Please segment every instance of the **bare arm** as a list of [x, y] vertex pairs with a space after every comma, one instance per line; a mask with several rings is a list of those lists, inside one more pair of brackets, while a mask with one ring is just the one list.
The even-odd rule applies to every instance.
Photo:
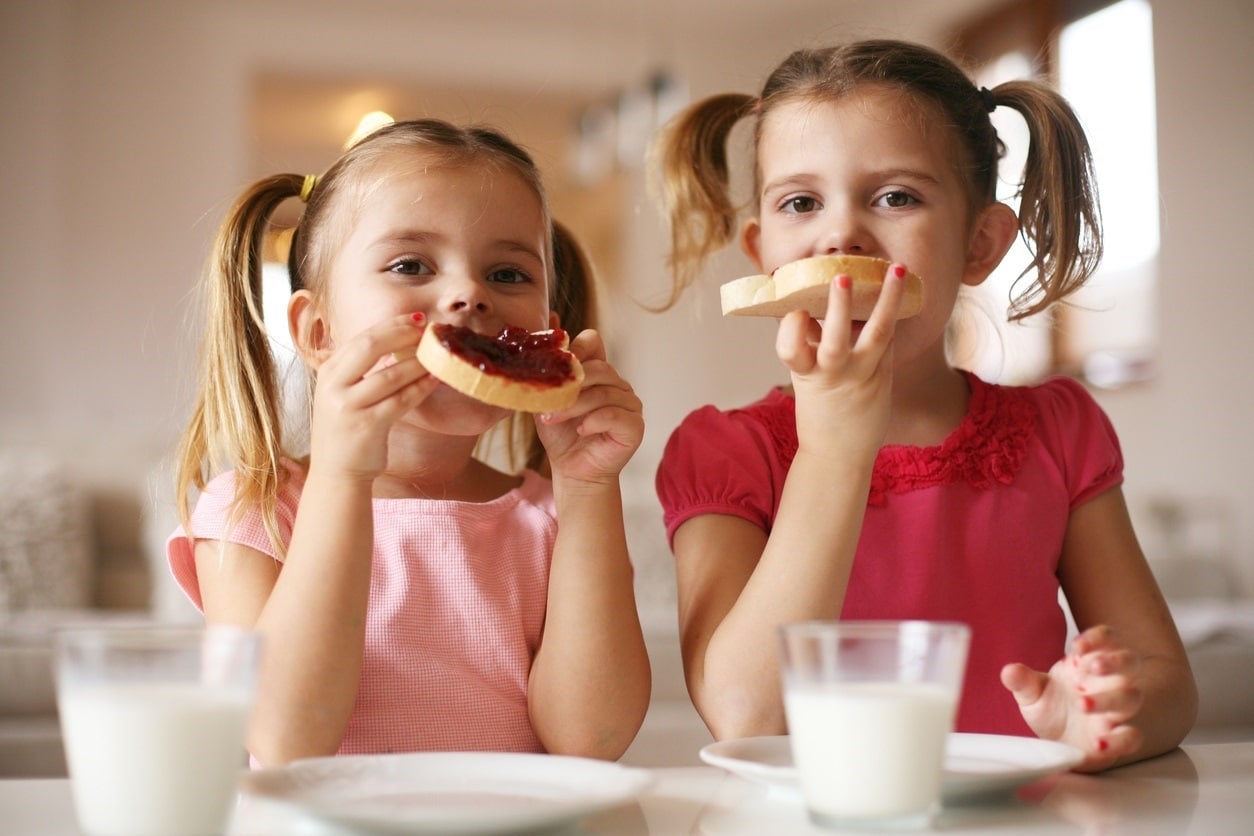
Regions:
[[890, 272], [877, 307], [853, 346], [849, 344], [849, 279], [840, 276], [830, 289], [825, 328], [796, 311], [781, 322], [776, 351], [791, 372], [797, 403], [798, 450], [787, 474], [778, 512], [769, 535], [745, 520], [720, 514], [698, 517], [685, 522], [674, 534], [681, 634], [687, 683], [696, 708], [717, 739], [781, 733], [785, 727], [777, 660], [777, 626], [790, 621], [839, 618], [860, 534], [874, 460], [886, 432], [891, 376], [891, 350], [895, 314], [903, 292], [900, 277]]
[[333, 754], [338, 749], [357, 694], [364, 640], [365, 615], [369, 589], [371, 547], [370, 486], [324, 485], [312, 476], [305, 487], [287, 560], [282, 565], [260, 553], [239, 545], [202, 542], [196, 548], [197, 571], [207, 622], [240, 624], [258, 630], [265, 638], [261, 676], [249, 736], [249, 750], [263, 764], [278, 764], [300, 757]]
[[1081, 633], [1070, 654], [1045, 674], [1015, 664], [1003, 673], [1003, 680], [1015, 693], [1025, 717], [1038, 735], [1074, 744], [1087, 754], [1082, 770], [1095, 771], [1160, 754], [1177, 746], [1194, 724], [1197, 708], [1197, 690], [1185, 650], [1166, 604], [1135, 537], [1121, 489], [1113, 488], [1072, 511], [1059, 568], [1060, 580]]
[[[248, 740], [250, 752], [263, 764], [279, 764], [300, 757], [334, 754], [338, 749], [357, 695], [363, 651], [373, 544], [372, 491], [374, 479], [387, 465], [387, 436], [395, 419], [418, 403], [435, 385], [414, 357], [372, 372], [380, 358], [416, 345], [421, 332], [411, 317], [398, 317], [359, 334], [334, 351], [306, 346], [303, 356], [319, 368], [311, 429], [311, 466], [302, 491], [286, 559], [281, 567], [269, 558], [245, 547], [206, 542], [196, 546], [196, 566], [207, 620], [252, 626], [264, 636], [262, 670]], [[293, 304], [304, 303], [309, 297], [296, 295]]]
[[532, 724], [548, 752], [617, 759], [632, 742], [647, 711], [652, 677], [635, 601], [632, 569], [625, 537], [619, 475], [644, 436], [640, 400], [607, 361], [600, 336], [585, 330], [570, 346], [584, 364], [586, 383], [575, 406], [541, 420], [537, 426], [551, 462], [559, 528], [552, 558], [544, 633], [530, 672], [528, 699]]

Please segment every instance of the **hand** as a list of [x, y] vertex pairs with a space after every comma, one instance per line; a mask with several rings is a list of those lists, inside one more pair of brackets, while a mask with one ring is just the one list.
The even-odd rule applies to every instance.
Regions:
[[1098, 626], [1086, 630], [1074, 640], [1070, 653], [1053, 665], [1047, 675], [1017, 663], [1005, 666], [1001, 673], [1002, 684], [1013, 694], [1028, 725], [1039, 737], [1064, 742], [1081, 750], [1086, 757], [1076, 771], [1099, 771], [1112, 765], [1117, 758], [1136, 752], [1141, 747], [1142, 733], [1129, 723], [1141, 709], [1143, 698], [1139, 680], [1142, 667], [1141, 656], [1121, 643], [1108, 627]]
[[387, 466], [387, 434], [397, 419], [425, 399], [437, 383], [417, 361], [416, 348], [422, 333], [421, 315], [406, 315], [383, 322], [356, 335], [335, 349], [318, 367], [311, 422], [311, 466], [320, 472], [371, 481]]
[[537, 432], [546, 449], [554, 476], [599, 483], [615, 480], [642, 441], [644, 428], [641, 402], [630, 385], [607, 360], [605, 346], [598, 332], [590, 329], [582, 332], [571, 342], [569, 349], [582, 363], [585, 376], [578, 399], [571, 407], [536, 417]]
[[781, 320], [776, 343], [777, 355], [791, 373], [796, 400], [798, 447], [843, 460], [851, 450], [873, 460], [886, 435], [892, 379], [892, 347], [897, 315], [904, 293], [904, 266], [894, 263], [887, 271], [882, 291], [869, 320], [858, 329], [850, 318], [852, 283], [849, 276], [839, 275], [832, 281], [826, 314], [822, 326], [803, 311], [793, 311]]

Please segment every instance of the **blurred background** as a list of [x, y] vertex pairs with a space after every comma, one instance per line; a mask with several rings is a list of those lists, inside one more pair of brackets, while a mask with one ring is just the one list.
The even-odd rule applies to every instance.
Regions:
[[[664, 232], [641, 163], [656, 126], [687, 101], [723, 91], [757, 92], [767, 73], [792, 49], [869, 36], [906, 37], [948, 50], [985, 83], [1037, 72], [1061, 84], [1092, 129], [1112, 243], [1106, 272], [1078, 309], [1021, 328], [1003, 329], [980, 310], [1005, 306], [1006, 281], [991, 282], [958, 342], [966, 363], [990, 378], [1014, 382], [1072, 373], [1088, 382], [1120, 432], [1127, 461], [1127, 486], [1147, 552], [1176, 599], [1218, 601], [1247, 614], [1254, 585], [1254, 395], [1245, 366], [1254, 356], [1254, 282], [1244, 250], [1254, 173], [1251, 163], [1254, 5], [1245, 0], [782, 0], [640, 0], [618, 4], [562, 0], [214, 0], [3, 0], [0, 4], [0, 165], [0, 491], [0, 613], [65, 608], [189, 615], [166, 579], [161, 544], [173, 526], [170, 455], [190, 407], [200, 322], [194, 293], [210, 240], [230, 201], [251, 180], [274, 172], [317, 173], [329, 166], [362, 117], [372, 111], [492, 124], [530, 148], [545, 171], [556, 214], [580, 235], [601, 274], [601, 316], [613, 359], [645, 400], [647, 439], [623, 477], [641, 610], [652, 632], [674, 632], [673, 571], [651, 482], [665, 439], [684, 414], [705, 403], [737, 406], [785, 379], [772, 350], [774, 323], [720, 318], [717, 286], [753, 270], [737, 251], [716, 259], [695, 289], [665, 314], [648, 311], [667, 297]], [[999, 125], [1015, 159], [1018, 125]]]

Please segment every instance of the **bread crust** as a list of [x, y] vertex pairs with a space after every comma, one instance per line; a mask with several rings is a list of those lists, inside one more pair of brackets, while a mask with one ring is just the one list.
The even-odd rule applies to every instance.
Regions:
[[[417, 349], [417, 357], [424, 367], [443, 383], [468, 396], [489, 404], [521, 412], [542, 413], [555, 411], [572, 405], [577, 398], [584, 378], [584, 369], [574, 354], [568, 355], [572, 365], [571, 376], [555, 385], [520, 379], [482, 370], [451, 351], [439, 338], [439, 323], [426, 327]], [[561, 349], [565, 350], [568, 341], [563, 340]]]
[[[851, 319], [864, 321], [869, 317], [879, 296], [885, 274], [891, 264], [886, 260], [868, 256], [824, 255], [801, 259], [781, 266], [770, 276], [760, 275], [747, 276], [724, 284], [720, 289], [723, 315], [734, 315], [781, 317], [793, 310], [805, 310], [815, 319], [826, 317], [829, 284], [839, 274], [849, 275], [852, 280]], [[914, 273], [906, 273], [904, 295], [897, 319], [905, 319], [917, 314], [922, 310], [923, 294], [922, 281]]]

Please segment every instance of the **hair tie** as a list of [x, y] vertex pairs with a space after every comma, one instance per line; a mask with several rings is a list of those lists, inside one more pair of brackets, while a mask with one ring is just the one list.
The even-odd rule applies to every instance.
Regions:
[[309, 174], [305, 176], [299, 195], [299, 198], [302, 203], [307, 203], [310, 196], [317, 182], [317, 175]]
[[980, 87], [979, 92], [983, 102], [986, 111], [991, 114], [996, 109], [997, 105], [993, 92], [986, 87]]

